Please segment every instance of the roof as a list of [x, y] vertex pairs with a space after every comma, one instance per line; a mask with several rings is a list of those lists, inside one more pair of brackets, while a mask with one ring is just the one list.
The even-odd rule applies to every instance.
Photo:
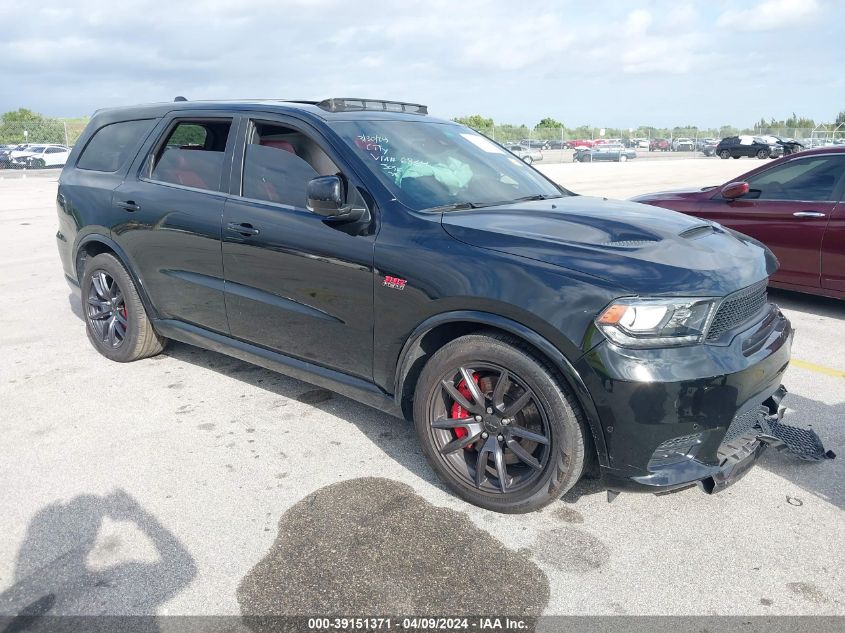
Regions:
[[796, 154], [789, 154], [786, 156], [791, 158], [832, 153], [840, 154], [845, 153], [845, 145], [835, 145], [831, 146], [827, 146], [802, 150]]
[[162, 102], [97, 110], [94, 115], [115, 121], [139, 118], [157, 118], [174, 111], [195, 111], [230, 110], [246, 112], [264, 112], [273, 113], [304, 114], [312, 118], [328, 122], [360, 120], [393, 120], [416, 121], [424, 120], [429, 122], [448, 123], [452, 122], [421, 114], [376, 110], [329, 111], [317, 105], [320, 102], [312, 101], [262, 99], [243, 99], [245, 100], [189, 101]]

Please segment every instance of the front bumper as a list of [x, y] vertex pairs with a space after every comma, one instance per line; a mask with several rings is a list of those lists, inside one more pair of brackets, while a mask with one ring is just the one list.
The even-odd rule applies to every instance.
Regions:
[[607, 453], [601, 461], [603, 481], [609, 490], [622, 491], [658, 492], [681, 488], [700, 482], [705, 490], [716, 491], [739, 479], [765, 450], [766, 442], [755, 437], [734, 447], [737, 425], [750, 420], [752, 426], [760, 413], [777, 414], [780, 386], [789, 361], [793, 331], [789, 322], [774, 305], [770, 304], [763, 318], [735, 334], [729, 343], [646, 350], [623, 349], [605, 341], [596, 346], [582, 358], [577, 367], [593, 399], [600, 418]]

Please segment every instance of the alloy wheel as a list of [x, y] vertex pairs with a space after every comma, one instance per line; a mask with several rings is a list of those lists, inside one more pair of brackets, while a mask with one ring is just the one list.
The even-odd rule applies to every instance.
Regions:
[[551, 455], [549, 421], [533, 390], [520, 378], [505, 368], [489, 363], [479, 362], [461, 366], [442, 377], [429, 402], [429, 418], [430, 430], [439, 456], [466, 484], [488, 493], [509, 493], [531, 486], [543, 473]]
[[127, 312], [123, 293], [114, 278], [103, 270], [97, 270], [92, 274], [86, 305], [87, 318], [92, 329], [101, 343], [114, 348], [118, 347], [125, 341], [128, 325]]

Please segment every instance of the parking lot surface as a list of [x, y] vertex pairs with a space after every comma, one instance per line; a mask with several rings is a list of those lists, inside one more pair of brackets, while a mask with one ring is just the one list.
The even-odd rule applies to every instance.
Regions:
[[[845, 615], [845, 302], [772, 291], [798, 331], [786, 380], [790, 423], [814, 428], [840, 459], [808, 464], [770, 450], [740, 483], [713, 497], [694, 489], [658, 497], [623, 494], [610, 505], [598, 483], [588, 479], [541, 513], [513, 516], [484, 511], [457, 500], [440, 485], [418, 449], [411, 425], [337, 395], [221, 355], [174, 343], [159, 357], [120, 366], [98, 355], [86, 339], [81, 313], [64, 280], [55, 245], [56, 171], [0, 173], [0, 434], [3, 458], [0, 462], [0, 615], [28, 608], [52, 613], [123, 614], [409, 613], [640, 614]], [[623, 197], [664, 189], [722, 183], [758, 165], [757, 160], [653, 160], [620, 164], [562, 164], [541, 169], [577, 193]]]

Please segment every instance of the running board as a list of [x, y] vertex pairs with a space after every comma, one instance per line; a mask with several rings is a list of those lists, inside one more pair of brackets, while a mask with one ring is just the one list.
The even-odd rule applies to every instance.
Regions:
[[227, 355], [332, 391], [400, 418], [403, 416], [392, 395], [388, 394], [371, 382], [298, 359], [180, 321], [168, 319], [153, 321], [154, 329], [164, 337]]

